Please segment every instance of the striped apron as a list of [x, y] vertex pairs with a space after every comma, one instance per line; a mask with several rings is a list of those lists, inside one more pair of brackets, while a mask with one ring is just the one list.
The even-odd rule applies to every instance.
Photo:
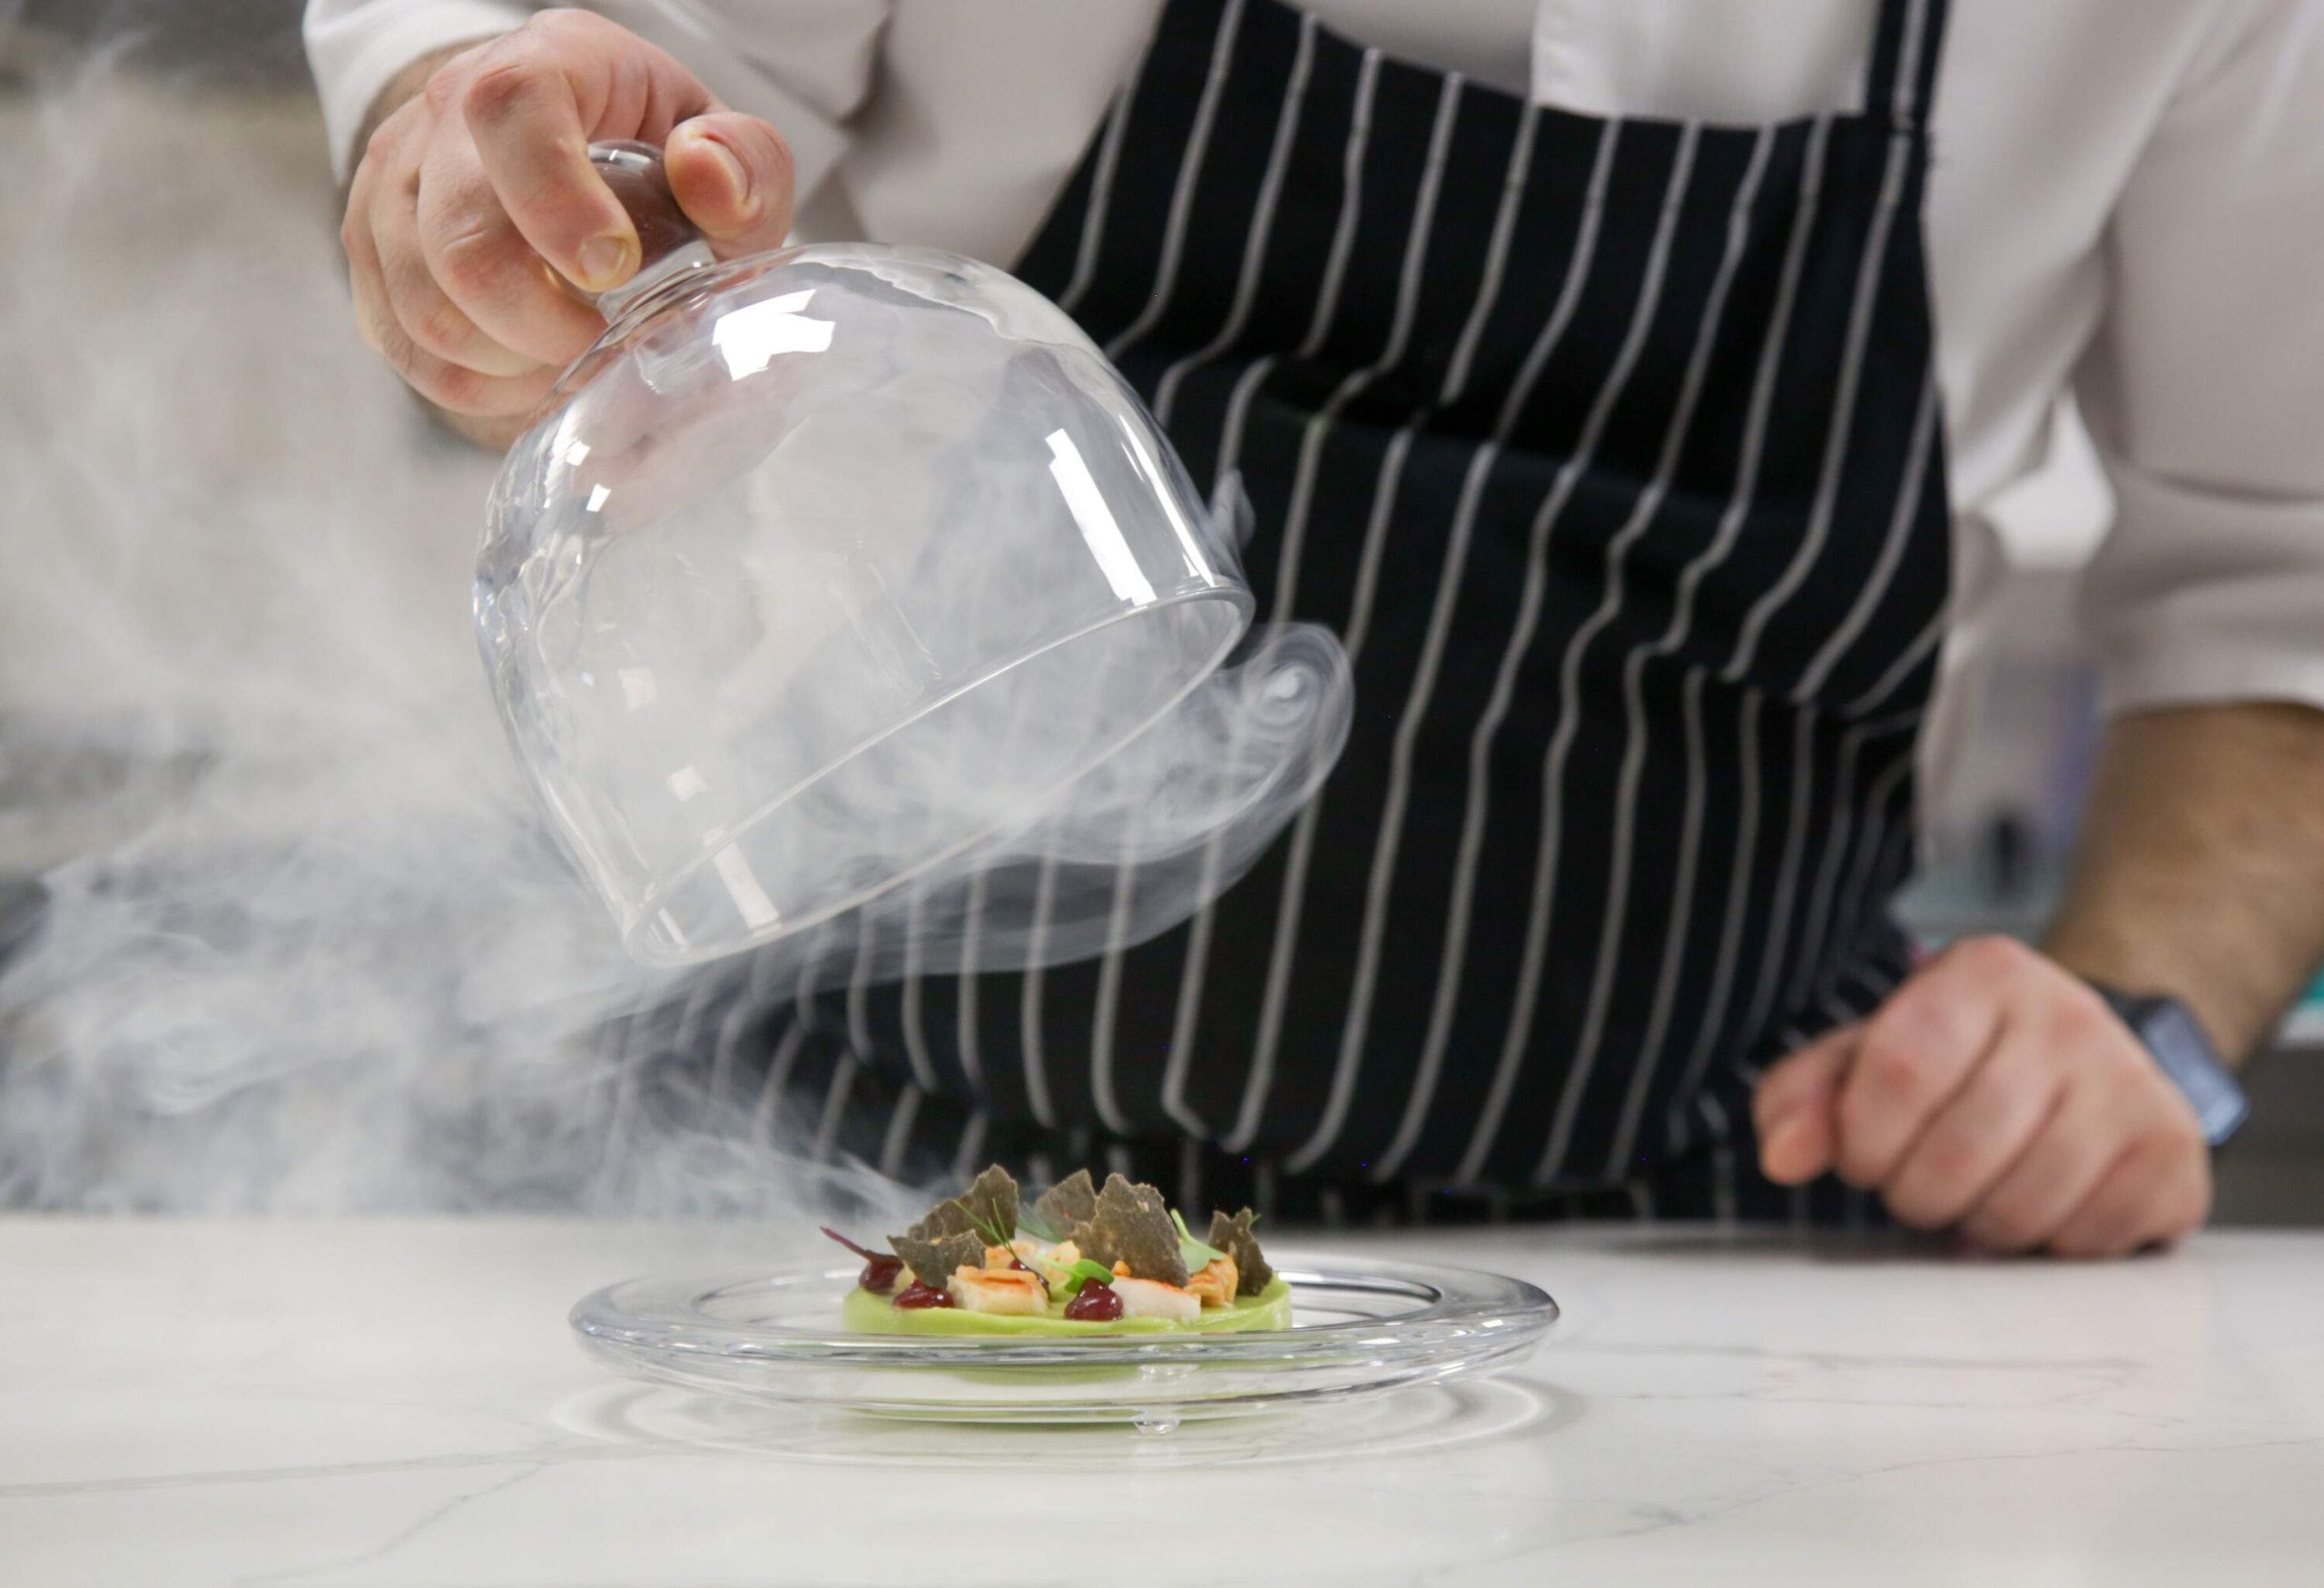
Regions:
[[1747, 1105], [1759, 1068], [1815, 1031], [1866, 1013], [1905, 972], [1907, 947], [1886, 906], [1912, 864], [1914, 745], [1932, 686], [1949, 584], [1949, 516], [1920, 218], [1944, 0], [1884, 0], [1863, 112], [1751, 127], [1574, 115], [1352, 44], [1279, 0], [1170, 0], [1142, 62], [1017, 271], [1070, 311], [1153, 407], [1198, 481], [1238, 470], [1256, 511], [1246, 563], [1263, 614], [1330, 624], [1354, 661], [1357, 719], [1342, 761], [1315, 802], [1243, 881], [1182, 929], [1074, 966], [960, 977], [931, 964], [900, 985], [751, 989], [726, 1003], [673, 1011], [633, 1054], [712, 1050], [724, 1081], [752, 1085], [822, 1153], [852, 1153], [910, 1176], [1003, 1159], [1038, 1178], [1083, 1161], [1159, 1180], [1188, 1206], [1247, 1200], [1286, 1218], [1496, 1217], [1518, 1210], [1832, 1217], [1851, 1200], [1834, 1182], [1792, 1197], [1756, 1176]]

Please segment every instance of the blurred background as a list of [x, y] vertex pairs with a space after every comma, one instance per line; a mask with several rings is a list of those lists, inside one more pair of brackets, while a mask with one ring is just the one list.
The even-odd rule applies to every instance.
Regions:
[[[595, 1142], [631, 1100], [597, 1033], [606, 1016], [661, 991], [604, 956], [606, 932], [531, 826], [478, 671], [467, 614], [469, 560], [495, 463], [437, 435], [356, 339], [346, 312], [332, 182], [298, 38], [299, 0], [0, 0], [0, 233], [12, 240], [0, 306], [0, 956], [48, 914], [43, 952], [0, 975], [0, 1205], [352, 1208], [614, 1202], [722, 1208], [735, 1198], [674, 1164], [613, 1163]], [[2096, 735], [2093, 683], [2071, 616], [2077, 568], [2105, 529], [2110, 505], [2075, 423], [2062, 414], [2053, 467], [2011, 495], [2000, 514], [2015, 571], [1988, 656], [1964, 686], [1973, 748], [1934, 795], [1927, 870], [1908, 902], [1913, 924], [1934, 941], [1974, 929], [2037, 932], [2054, 894]], [[2222, 1219], [2309, 1223], [2324, 1208], [2324, 987], [2250, 1072], [2253, 1121], [2220, 1163]]]

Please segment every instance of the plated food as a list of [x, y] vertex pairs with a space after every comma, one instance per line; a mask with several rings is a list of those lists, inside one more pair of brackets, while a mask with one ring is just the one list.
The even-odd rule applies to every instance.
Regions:
[[1527, 1357], [1554, 1326], [1557, 1305], [1537, 1287], [1499, 1275], [1357, 1255], [1261, 1253], [1248, 1213], [1212, 1214], [1198, 1241], [1151, 1187], [1077, 1174], [1021, 1208], [1008, 1177], [990, 1170], [891, 1239], [847, 1244], [856, 1259], [636, 1277], [607, 1286], [576, 1303], [570, 1320], [587, 1351], [636, 1378], [724, 1396], [909, 1420], [1021, 1425], [1129, 1424], [1154, 1433], [1185, 1421], [1245, 1415], [1501, 1371]]
[[1266, 1264], [1253, 1232], [1256, 1214], [1213, 1211], [1205, 1238], [1196, 1238], [1156, 1188], [1111, 1174], [1100, 1188], [1085, 1169], [1057, 1183], [1026, 1208], [1013, 1177], [995, 1164], [876, 1252], [827, 1228], [823, 1232], [866, 1260], [857, 1285], [842, 1302], [848, 1328], [865, 1333], [1066, 1336], [1285, 1329], [1291, 1325], [1290, 1286]]

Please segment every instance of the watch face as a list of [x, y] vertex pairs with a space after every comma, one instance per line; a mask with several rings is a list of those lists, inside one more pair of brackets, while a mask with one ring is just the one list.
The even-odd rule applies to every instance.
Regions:
[[2220, 1060], [2189, 1011], [2174, 999], [2160, 998], [2142, 1001], [2130, 1022], [2171, 1080], [2180, 1089], [2195, 1111], [2208, 1142], [2216, 1147], [2229, 1139], [2248, 1115], [2249, 1103], [2234, 1078]]

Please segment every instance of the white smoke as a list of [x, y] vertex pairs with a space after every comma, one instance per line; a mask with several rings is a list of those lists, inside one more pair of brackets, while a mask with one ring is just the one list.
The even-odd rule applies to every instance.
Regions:
[[[320, 123], [307, 96], [173, 89], [98, 59], [36, 72], [29, 92], [0, 93], [9, 175], [0, 182], [0, 875], [42, 875], [38, 907], [0, 912], [32, 930], [0, 965], [0, 1205], [213, 1210], [566, 1208], [644, 1213], [761, 1212], [899, 1197], [865, 1169], [808, 1162], [784, 1117], [684, 1073], [640, 1080], [606, 1027], [742, 969], [655, 974], [633, 964], [525, 790], [477, 663], [468, 604], [478, 522], [498, 462], [440, 438], [351, 333]], [[1213, 683], [1059, 808], [1021, 812], [997, 869], [891, 893], [871, 916], [793, 943], [782, 986], [899, 972], [912, 955], [955, 954], [964, 890], [979, 890], [981, 965], [1055, 961], [1163, 929], [1237, 875], [1328, 769], [1347, 721], [1345, 664], [1327, 636], [1293, 630]], [[809, 938], [832, 957], [789, 974]]]
[[0, 972], [0, 1201], [91, 1208], [330, 1209], [616, 1203], [653, 1210], [795, 1204], [799, 1172], [775, 1148], [627, 1154], [609, 1184], [611, 1074], [596, 1033], [657, 990], [609, 941], [597, 909], [541, 833], [477, 670], [468, 609], [476, 521], [494, 463], [434, 439], [390, 377], [350, 337], [320, 126], [305, 95], [170, 90], [97, 59], [46, 68], [0, 104], [11, 175], [0, 184], [0, 232], [12, 240], [0, 287], [0, 653], [6, 715], [0, 722], [0, 838], [11, 873], [48, 870], [33, 933]]
[[910, 893], [875, 893], [846, 932], [852, 977], [887, 980], [930, 934], [966, 939], [979, 971], [1076, 959], [1180, 921], [1244, 870], [1334, 762], [1353, 693], [1338, 643], [1316, 628], [1265, 629], [1216, 673], [1248, 614], [1231, 521], [1248, 508], [1230, 477], [1207, 508], [1130, 390], [1059, 309], [990, 266], [924, 250], [840, 243], [809, 247], [685, 278], [658, 312], [629, 311], [514, 449], [494, 493], [478, 596], [483, 648], [519, 750], [632, 947], [651, 962], [696, 962], [775, 937], [776, 981], [793, 985], [813, 927], [884, 883], [912, 878]]

